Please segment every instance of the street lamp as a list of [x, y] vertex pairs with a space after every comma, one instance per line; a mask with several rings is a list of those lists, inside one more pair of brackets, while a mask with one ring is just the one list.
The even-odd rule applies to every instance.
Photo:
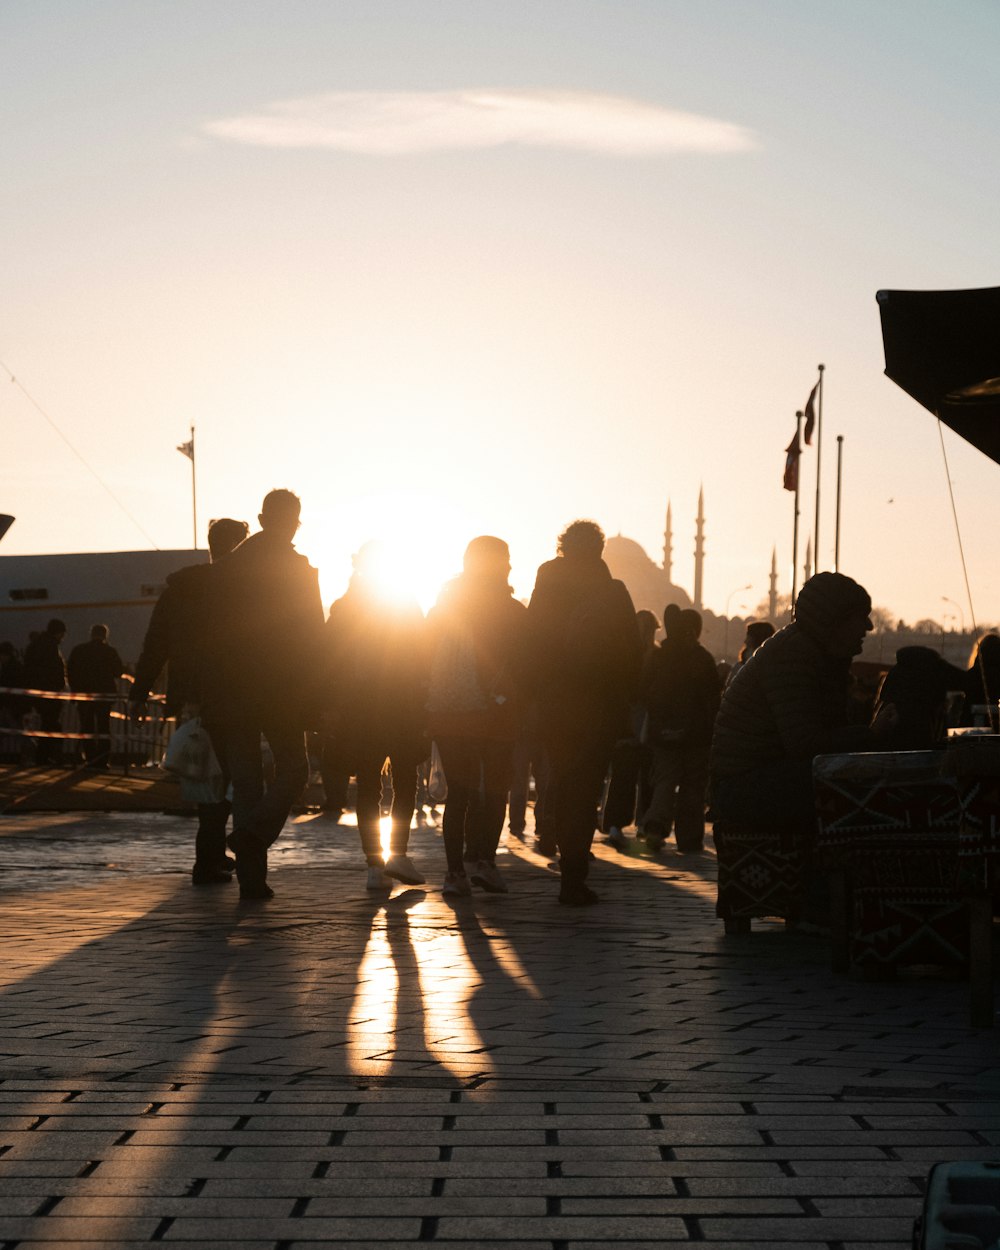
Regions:
[[949, 604], [957, 609], [960, 615], [961, 622], [960, 631], [964, 636], [965, 631], [964, 616], [964, 612], [960, 604], [946, 596], [941, 596], [942, 602]]
[[747, 584], [731, 591], [726, 600], [725, 623], [724, 646], [724, 662], [729, 663], [728, 641], [730, 624], [729, 613], [731, 601], [734, 596], [745, 591], [752, 589], [752, 584]]

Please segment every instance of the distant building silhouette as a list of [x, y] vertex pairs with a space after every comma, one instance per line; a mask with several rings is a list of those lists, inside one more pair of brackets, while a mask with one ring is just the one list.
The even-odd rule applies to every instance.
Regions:
[[[716, 621], [721, 635], [724, 618], [705, 609], [703, 599], [705, 556], [705, 510], [703, 485], [699, 489], [695, 521], [694, 572], [691, 595], [673, 582], [673, 547], [672, 501], [667, 500], [662, 552], [662, 567], [658, 566], [639, 543], [620, 534], [608, 539], [604, 555], [613, 575], [625, 583], [637, 609], [647, 609], [662, 619], [663, 607], [672, 602], [683, 608], [693, 607], [705, 615], [705, 644], [721, 653], [725, 642], [713, 638]], [[767, 603], [769, 620], [778, 623], [780, 607], [779, 600], [777, 551], [772, 547]], [[812, 568], [811, 540], [806, 556], [807, 570]]]
[[685, 591], [672, 583], [666, 570], [658, 566], [647, 554], [640, 544], [621, 535], [608, 538], [603, 555], [613, 576], [623, 581], [628, 589], [637, 610], [644, 609], [654, 612], [658, 619], [662, 619], [664, 605], [675, 602], [681, 608], [691, 607], [691, 599]]

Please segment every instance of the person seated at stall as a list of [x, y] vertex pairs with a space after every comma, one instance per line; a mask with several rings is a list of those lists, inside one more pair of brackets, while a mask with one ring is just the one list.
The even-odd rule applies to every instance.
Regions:
[[954, 688], [964, 690], [965, 698], [961, 719], [962, 726], [991, 726], [997, 729], [998, 703], [1000, 696], [1000, 635], [988, 632], [978, 640], [973, 649], [968, 669], [963, 675], [961, 684]]
[[878, 719], [887, 705], [895, 707], [897, 723], [885, 736], [883, 749], [897, 751], [929, 750], [939, 745], [948, 737], [949, 694], [963, 690], [966, 673], [947, 662], [936, 650], [922, 646], [909, 646], [897, 650], [895, 665], [885, 675], [879, 687], [873, 718]]
[[872, 629], [870, 596], [862, 586], [843, 574], [822, 571], [804, 584], [795, 603], [794, 620], [769, 639], [744, 664], [724, 692], [714, 729], [710, 757], [710, 801], [715, 821], [768, 827], [776, 833], [810, 837], [815, 828], [811, 762], [818, 754], [875, 750], [898, 721], [894, 707], [885, 704], [871, 726], [849, 725], [847, 703], [851, 660], [861, 652], [865, 636]]

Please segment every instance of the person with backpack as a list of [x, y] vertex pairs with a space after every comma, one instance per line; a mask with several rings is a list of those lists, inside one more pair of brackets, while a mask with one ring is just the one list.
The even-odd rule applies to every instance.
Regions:
[[613, 579], [603, 557], [605, 535], [593, 520], [576, 520], [558, 538], [558, 556], [539, 567], [527, 615], [526, 674], [536, 703], [540, 736], [546, 752], [549, 774], [546, 802], [560, 856], [561, 886], [558, 901], [567, 906], [586, 906], [598, 902], [598, 895], [586, 885], [591, 847], [605, 779], [616, 741], [628, 733], [628, 709], [636, 688], [641, 657], [633, 603], [623, 582]]
[[[447, 782], [447, 796], [441, 825], [448, 868], [442, 891], [445, 896], [470, 895], [472, 884], [492, 893], [508, 893], [508, 885], [494, 862], [507, 806], [513, 745], [518, 732], [517, 687], [526, 611], [509, 586], [510, 560], [508, 545], [497, 537], [481, 536], [472, 540], [465, 551], [462, 574], [446, 585], [427, 619], [428, 653], [430, 658], [427, 733], [437, 744]], [[475, 861], [471, 877], [465, 871], [465, 858]]]

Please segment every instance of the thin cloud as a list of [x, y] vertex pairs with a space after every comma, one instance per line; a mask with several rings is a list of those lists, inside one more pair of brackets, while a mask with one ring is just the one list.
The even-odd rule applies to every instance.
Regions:
[[533, 147], [570, 149], [619, 156], [644, 157], [689, 152], [718, 153], [749, 151], [759, 146], [753, 132], [733, 123], [669, 109], [627, 97], [573, 91], [480, 89], [456, 91], [398, 92], [332, 92], [272, 104], [255, 113], [208, 122], [202, 129], [214, 137], [250, 145], [278, 148], [313, 148], [382, 155], [489, 148], [512, 144]]

